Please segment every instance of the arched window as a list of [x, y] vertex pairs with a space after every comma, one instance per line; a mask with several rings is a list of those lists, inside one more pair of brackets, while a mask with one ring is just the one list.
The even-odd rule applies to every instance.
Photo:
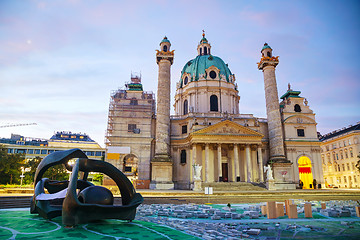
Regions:
[[268, 50], [267, 55], [269, 57], [271, 57], [271, 54]]
[[186, 164], [186, 150], [181, 150], [180, 157], [180, 163], [182, 164]]
[[218, 97], [216, 95], [212, 95], [210, 98], [210, 111], [216, 111], [217, 113], [218, 109]]
[[200, 48], [200, 55], [202, 55], [202, 48]]
[[188, 114], [188, 102], [186, 99], [183, 104], [184, 110], [183, 108], [184, 115]]
[[204, 50], [204, 55], [207, 55], [207, 47], [205, 45]]
[[163, 50], [165, 52], [167, 52], [167, 47], [168, 46], [164, 45]]
[[184, 79], [184, 84], [185, 86], [188, 82], [188, 79], [187, 75]]
[[294, 109], [295, 112], [301, 112], [301, 107], [297, 104], [295, 104]]

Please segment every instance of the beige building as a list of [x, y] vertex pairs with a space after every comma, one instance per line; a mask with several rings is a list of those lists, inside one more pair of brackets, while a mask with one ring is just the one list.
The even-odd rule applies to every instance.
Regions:
[[[144, 92], [140, 80], [136, 91], [127, 85], [126, 90], [118, 90], [111, 95], [107, 136], [107, 160], [118, 166], [123, 171], [132, 171], [142, 185], [154, 189], [194, 189], [195, 169], [200, 170], [198, 178], [202, 185], [227, 182], [260, 183], [267, 183], [269, 188], [278, 189], [294, 189], [302, 178], [305, 188], [313, 188], [314, 178], [321, 187], [322, 177], [320, 143], [317, 137], [315, 115], [310, 108], [306, 99], [300, 96], [300, 92], [289, 89], [279, 100], [276, 83], [275, 68], [279, 62], [277, 57], [272, 57], [272, 49], [266, 43], [261, 51], [262, 55], [258, 67], [264, 74], [265, 91], [267, 118], [259, 118], [251, 114], [239, 113], [239, 103], [240, 99], [236, 77], [222, 59], [212, 54], [212, 47], [204, 35], [197, 47], [197, 56], [185, 63], [176, 87], [174, 110], [175, 114], [170, 117], [170, 91], [171, 67], [174, 57], [174, 51], [170, 51], [171, 43], [165, 36], [156, 55], [156, 61], [159, 67], [157, 102], [157, 110], [155, 115], [155, 100]], [[127, 168], [126, 159], [131, 156], [137, 159], [137, 164]], [[264, 174], [264, 168], [268, 164], [271, 170]]]
[[12, 134], [10, 138], [1, 138], [0, 143], [6, 147], [9, 153], [21, 153], [25, 155], [25, 159], [31, 159], [37, 157], [43, 158], [52, 153], [56, 151], [60, 151], [72, 149], [77, 148], [81, 149], [89, 158], [93, 159], [102, 160], [105, 154], [105, 149], [101, 147], [98, 143], [93, 140], [86, 134], [61, 131], [62, 132], [57, 132], [49, 139], [37, 139], [25, 137], [17, 134]]
[[353, 188], [360, 188], [360, 171], [356, 167], [356, 166], [360, 152], [360, 123], [326, 134], [321, 137], [321, 154], [324, 179], [326, 187]]

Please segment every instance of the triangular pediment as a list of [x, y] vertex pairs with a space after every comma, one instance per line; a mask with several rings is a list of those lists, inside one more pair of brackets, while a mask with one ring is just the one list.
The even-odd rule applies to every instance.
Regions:
[[264, 135], [258, 132], [241, 125], [236, 123], [229, 120], [226, 120], [208, 127], [202, 129], [192, 133], [194, 135], [230, 135], [243, 136], [247, 136], [260, 137], [260, 138], [264, 137]]

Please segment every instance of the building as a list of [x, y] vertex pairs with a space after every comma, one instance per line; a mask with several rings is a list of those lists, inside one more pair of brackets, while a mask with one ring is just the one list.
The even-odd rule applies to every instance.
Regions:
[[[257, 68], [263, 72], [267, 114], [267, 118], [259, 118], [250, 114], [239, 113], [239, 104], [240, 98], [235, 76], [230, 70], [228, 65], [219, 57], [212, 54], [212, 47], [204, 34], [197, 47], [197, 56], [185, 63], [176, 87], [174, 108], [175, 114], [170, 116], [170, 89], [171, 67], [174, 57], [174, 50], [170, 51], [171, 43], [166, 37], [162, 40], [156, 54], [156, 61], [159, 66], [156, 115], [154, 95], [144, 92], [140, 80], [132, 78], [126, 89], [113, 92], [110, 100], [107, 136], [107, 160], [124, 171], [132, 171], [144, 188], [159, 189], [194, 189], [194, 169], [200, 169], [200, 181], [203, 186], [210, 184], [214, 185], [226, 182], [258, 183], [265, 181], [270, 189], [294, 189], [301, 179], [305, 188], [313, 188], [314, 182], [320, 188], [323, 183], [320, 152], [320, 143], [317, 137], [315, 114], [310, 108], [306, 99], [300, 96], [301, 91], [294, 91], [289, 87], [288, 91], [282, 95], [280, 104], [276, 85], [275, 68], [279, 62], [278, 57], [272, 56], [272, 48], [266, 43], [261, 50], [261, 58]], [[264, 174], [265, 165], [271, 166], [271, 172]], [[127, 159], [137, 159], [128, 166]]]
[[360, 188], [360, 171], [356, 167], [357, 161], [359, 160], [358, 156], [360, 153], [360, 121], [356, 125], [345, 128], [331, 132], [320, 137], [321, 145], [321, 154], [324, 179], [326, 187], [353, 188]]
[[23, 136], [15, 134], [12, 134], [10, 138], [0, 138], [0, 144], [5, 146], [9, 153], [20, 153], [25, 154], [25, 159], [31, 159], [37, 157], [43, 158], [52, 152], [66, 150], [75, 148], [79, 148], [84, 151], [86, 155], [90, 158], [94, 159], [101, 160], [105, 154], [105, 150], [97, 143], [88, 136], [89, 135], [78, 133], [64, 132], [57, 132], [49, 139], [42, 139], [26, 138]]

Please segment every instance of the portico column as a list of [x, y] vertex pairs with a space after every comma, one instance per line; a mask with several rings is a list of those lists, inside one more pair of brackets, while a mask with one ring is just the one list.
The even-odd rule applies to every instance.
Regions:
[[240, 182], [240, 178], [239, 163], [238, 148], [238, 144], [234, 144], [234, 152], [235, 168], [235, 175], [236, 179], [235, 180], [236, 182]]
[[205, 145], [205, 182], [209, 182], [209, 145], [207, 142]]
[[192, 165], [190, 166], [191, 170], [191, 176], [190, 174], [191, 178], [191, 183], [193, 180], [193, 165], [197, 164], [196, 163], [196, 144], [193, 144], [192, 149]]
[[259, 168], [260, 182], [264, 182], [264, 176], [263, 167], [263, 163], [262, 150], [261, 145], [258, 145], [258, 150], [257, 148], [258, 154], [259, 164]]
[[248, 144], [246, 144], [245, 151], [246, 158], [247, 172], [247, 182], [251, 182], [251, 162], [250, 149], [250, 145]]
[[222, 170], [221, 155], [222, 157], [221, 150], [221, 144], [218, 144], [218, 150], [217, 148], [218, 158], [218, 168], [219, 182], [222, 182], [223, 181], [222, 176]]

